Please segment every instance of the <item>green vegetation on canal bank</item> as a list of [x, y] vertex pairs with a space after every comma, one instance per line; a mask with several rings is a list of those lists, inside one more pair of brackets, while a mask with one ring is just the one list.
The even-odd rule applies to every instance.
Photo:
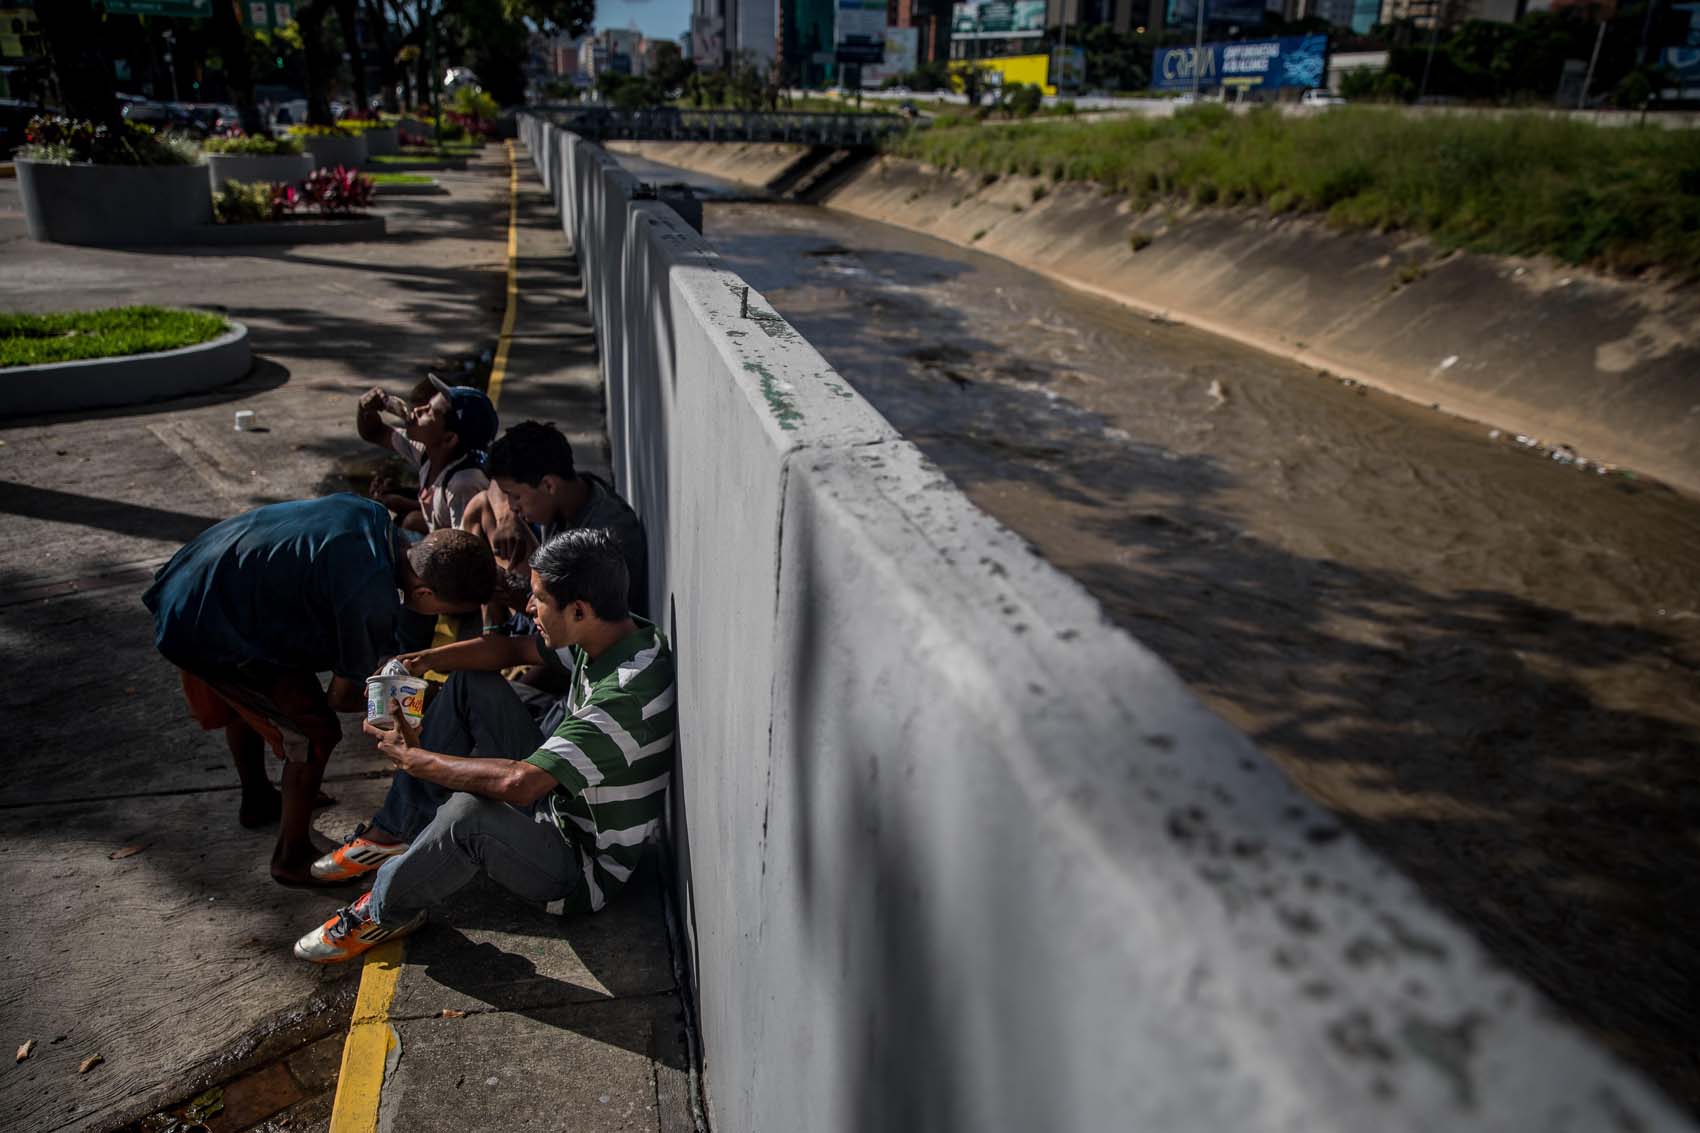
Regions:
[[158, 352], [199, 344], [223, 334], [228, 328], [224, 317], [203, 312], [139, 306], [133, 307], [40, 315], [0, 312], [0, 369], [99, 358]]
[[1264, 110], [1237, 116], [1220, 107], [1198, 107], [1167, 117], [1000, 125], [950, 125], [912, 132], [890, 145], [895, 153], [944, 167], [992, 175], [1017, 174], [1099, 184], [1143, 207], [1164, 202], [1264, 207], [1272, 213], [1319, 212], [1339, 227], [1409, 231], [1427, 236], [1443, 247], [1499, 254], [1550, 254], [1564, 261], [1630, 272], [1656, 267], [1688, 279], [1700, 277], [1700, 131], [1634, 127], [1607, 128], [1536, 114], [1415, 116], [1392, 110], [1350, 107], [1301, 118]]

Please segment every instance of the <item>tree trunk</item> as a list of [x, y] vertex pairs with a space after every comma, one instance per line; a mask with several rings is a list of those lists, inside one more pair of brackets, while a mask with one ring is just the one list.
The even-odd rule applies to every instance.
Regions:
[[224, 61], [224, 71], [232, 102], [238, 107], [243, 133], [253, 136], [264, 135], [265, 129], [257, 104], [248, 37], [237, 6], [242, 0], [214, 0], [212, 16], [214, 36]]
[[365, 0], [368, 25], [373, 34], [383, 89], [381, 93], [382, 105], [385, 112], [393, 114], [399, 110], [396, 93], [398, 79], [393, 40], [382, 0]]
[[120, 121], [112, 65], [104, 51], [104, 29], [89, 0], [55, 0], [37, 7], [36, 16], [44, 36], [55, 73], [62, 107], [70, 117], [116, 127]]
[[324, 35], [325, 0], [310, 0], [297, 6], [296, 17], [304, 47], [305, 82], [308, 107], [307, 122], [314, 125], [328, 126], [335, 124], [330, 108], [328, 91], [333, 71], [332, 61], [325, 50]]
[[356, 11], [357, 7], [356, 0], [335, 0], [335, 8], [338, 22], [349, 57], [352, 76], [353, 94], [357, 113], [364, 114], [369, 111], [370, 103], [363, 49], [359, 40]]

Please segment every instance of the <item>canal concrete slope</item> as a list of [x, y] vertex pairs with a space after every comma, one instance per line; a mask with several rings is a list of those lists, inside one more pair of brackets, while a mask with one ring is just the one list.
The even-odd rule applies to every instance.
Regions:
[[[1457, 414], [1655, 476], [1691, 493], [1700, 493], [1700, 291], [1691, 286], [1610, 277], [1546, 260], [1440, 253], [1425, 240], [1397, 234], [1336, 231], [1318, 220], [1240, 209], [1134, 211], [1124, 199], [1089, 184], [943, 170], [899, 158], [879, 157], [836, 178], [810, 200], [995, 254], [1072, 286]], [[753, 185], [773, 185], [810, 157], [806, 146], [616, 143], [645, 157]]]
[[674, 639], [679, 665], [680, 756], [670, 834], [679, 866], [713, 1124], [734, 1130], [1045, 1129], [1265, 1130], [1687, 1128], [1684, 1119], [1639, 1078], [1599, 1051], [1296, 789], [1247, 740], [1201, 706], [1160, 659], [1107, 621], [1098, 602], [967, 501], [696, 235], [599, 149], [524, 117], [521, 135], [558, 196], [590, 292], [606, 376], [614, 473], [650, 529], [652, 605]]

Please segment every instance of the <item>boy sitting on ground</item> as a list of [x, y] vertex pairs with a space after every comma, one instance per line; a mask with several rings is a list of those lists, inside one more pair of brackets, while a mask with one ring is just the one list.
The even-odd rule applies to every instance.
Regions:
[[601, 477], [576, 471], [571, 444], [555, 425], [528, 421], [512, 426], [491, 448], [485, 471], [523, 520], [535, 526], [541, 542], [570, 529], [602, 528], [611, 530], [622, 547], [630, 581], [629, 608], [641, 614], [648, 610], [647, 544], [643, 525], [630, 506]]
[[[482, 873], [526, 900], [599, 910], [629, 878], [661, 826], [673, 758], [675, 684], [669, 647], [653, 625], [631, 615], [625, 603], [629, 585], [621, 547], [607, 530], [573, 530], [547, 541], [531, 559], [532, 614], [549, 654], [574, 664], [570, 689], [539, 726], [508, 682], [492, 671], [453, 671], [416, 734], [395, 704], [390, 728], [365, 727], [398, 770], [382, 810], [337, 853], [318, 862], [344, 878], [377, 870], [372, 890], [296, 942], [295, 955], [320, 964], [344, 961], [419, 927], [429, 910]], [[530, 639], [490, 637], [431, 650], [438, 669], [478, 657], [488, 664], [496, 647], [535, 649]]]
[[[468, 533], [449, 528], [408, 544], [381, 504], [346, 493], [318, 499], [271, 505], [225, 520], [185, 544], [161, 570], [142, 600], [155, 617], [157, 649], [178, 668], [191, 714], [206, 729], [223, 728], [242, 784], [240, 823], [252, 827], [283, 820], [270, 871], [281, 884], [313, 884], [310, 814], [330, 753], [342, 736], [336, 713], [365, 709], [364, 681], [396, 647], [402, 608], [429, 615], [469, 612], [488, 599], [495, 585], [495, 565], [489, 547]], [[281, 799], [266, 773], [263, 751], [267, 745], [284, 764]], [[329, 690], [320, 685], [317, 672], [332, 672]]]
[[450, 386], [434, 375], [428, 378], [437, 391], [426, 403], [409, 408], [405, 429], [398, 431], [380, 417], [391, 396], [376, 386], [360, 398], [356, 423], [360, 436], [369, 442], [394, 451], [418, 471], [421, 513], [427, 531], [460, 527], [468, 503], [489, 485], [482, 466], [483, 450], [488, 447], [499, 429], [496, 409], [485, 394], [469, 386]]

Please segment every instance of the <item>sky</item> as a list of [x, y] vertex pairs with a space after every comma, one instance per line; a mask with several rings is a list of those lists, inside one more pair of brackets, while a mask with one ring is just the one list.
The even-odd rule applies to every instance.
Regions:
[[634, 25], [648, 37], [676, 39], [688, 31], [690, 22], [691, 0], [596, 0], [595, 28], [599, 30], [611, 28], [626, 28]]

